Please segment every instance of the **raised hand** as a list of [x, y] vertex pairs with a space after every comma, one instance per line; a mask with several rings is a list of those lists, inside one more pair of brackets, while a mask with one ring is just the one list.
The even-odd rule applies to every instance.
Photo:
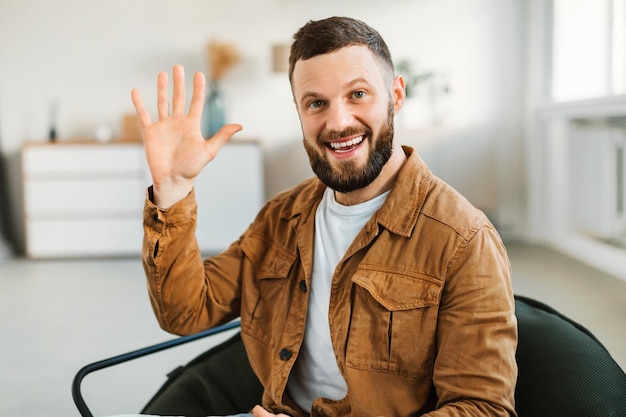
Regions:
[[168, 74], [164, 72], [157, 74], [157, 97], [158, 120], [153, 123], [143, 103], [142, 97], [137, 89], [132, 89], [131, 96], [143, 133], [143, 138], [146, 155], [153, 182], [154, 203], [161, 208], [167, 208], [186, 196], [192, 189], [196, 178], [207, 163], [214, 159], [221, 148], [235, 133], [242, 129], [241, 125], [234, 124], [224, 125], [209, 141], [203, 138], [201, 132], [201, 116], [204, 103], [205, 79], [203, 73], [195, 73], [193, 83], [193, 93], [188, 113], [185, 114], [186, 99], [185, 95], [184, 68], [178, 65], [173, 68], [173, 92], [170, 112], [168, 85]]

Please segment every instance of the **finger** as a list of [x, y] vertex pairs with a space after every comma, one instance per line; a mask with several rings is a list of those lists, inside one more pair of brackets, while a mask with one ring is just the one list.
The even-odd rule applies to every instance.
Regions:
[[265, 417], [274, 416], [274, 414], [269, 413], [269, 412], [259, 405], [257, 405], [252, 409], [252, 413], [254, 417]]
[[157, 104], [159, 120], [168, 117], [169, 113], [168, 83], [168, 75], [165, 71], [158, 74], [157, 81]]
[[205, 96], [205, 90], [206, 82], [204, 74], [202, 72], [198, 72], [194, 75], [193, 84], [193, 93], [190, 105], [189, 112], [189, 117], [200, 119], [201, 117], [204, 104]]
[[184, 115], [185, 107], [185, 93], [184, 68], [180, 65], [176, 65], [173, 69], [173, 93], [172, 114]]
[[142, 128], [144, 128], [152, 123], [151, 122], [149, 115], [144, 106], [142, 97], [138, 89], [133, 89], [131, 92], [131, 99], [135, 108], [136, 114], [138, 118], [140, 124]]
[[256, 405], [252, 410], [253, 417], [290, 417], [287, 415], [282, 413], [278, 414], [274, 414], [269, 412], [259, 405]]
[[223, 145], [231, 139], [233, 135], [244, 128], [238, 124], [229, 124], [221, 127], [215, 135], [206, 141], [206, 150], [208, 154], [208, 160], [210, 161], [214, 159]]

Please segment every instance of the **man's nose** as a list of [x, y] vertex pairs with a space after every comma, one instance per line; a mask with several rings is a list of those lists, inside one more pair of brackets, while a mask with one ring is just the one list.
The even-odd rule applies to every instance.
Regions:
[[346, 103], [338, 102], [334, 102], [329, 106], [328, 117], [326, 124], [326, 128], [330, 131], [340, 132], [353, 125], [354, 123], [354, 116], [350, 108]]

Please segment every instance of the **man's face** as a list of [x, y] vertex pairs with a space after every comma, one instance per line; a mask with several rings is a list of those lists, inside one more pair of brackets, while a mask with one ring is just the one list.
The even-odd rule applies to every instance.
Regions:
[[366, 187], [377, 177], [390, 157], [393, 141], [393, 118], [397, 105], [392, 94], [392, 83], [384, 75], [381, 64], [372, 52], [365, 46], [349, 46], [330, 53], [295, 63], [292, 81], [293, 92], [303, 131], [305, 148], [309, 156], [313, 171], [327, 186], [339, 192], [345, 193]]

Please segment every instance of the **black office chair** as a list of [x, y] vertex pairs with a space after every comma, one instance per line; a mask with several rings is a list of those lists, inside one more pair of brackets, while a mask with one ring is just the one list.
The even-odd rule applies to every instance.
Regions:
[[[591, 332], [543, 303], [523, 296], [516, 296], [515, 301], [519, 332], [519, 342], [516, 356], [519, 372], [515, 395], [518, 417], [626, 417], [626, 375], [603, 346]], [[263, 389], [249, 365], [239, 333], [169, 374], [168, 380], [140, 412], [147, 414], [187, 416], [227, 415], [249, 411], [254, 405], [260, 403]], [[238, 322], [202, 333], [178, 339], [86, 366], [77, 373], [72, 388], [75, 403], [83, 417], [93, 417], [83, 400], [80, 390], [81, 380], [91, 372], [236, 327]]]
[[606, 349], [590, 331], [541, 302], [526, 297], [516, 296], [516, 314], [518, 322], [519, 336], [516, 358], [518, 365], [518, 379], [515, 395], [516, 407], [519, 417], [545, 416], [550, 417], [626, 417], [626, 375]]

